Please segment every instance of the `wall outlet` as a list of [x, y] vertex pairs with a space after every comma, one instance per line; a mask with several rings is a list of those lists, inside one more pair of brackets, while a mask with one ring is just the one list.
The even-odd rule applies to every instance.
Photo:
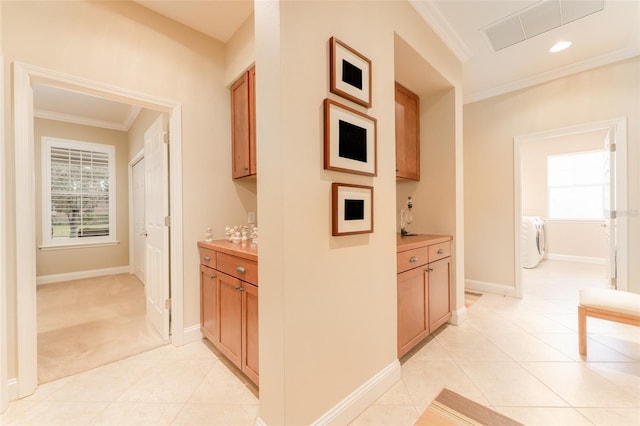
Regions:
[[254, 212], [248, 212], [248, 216], [247, 221], [249, 224], [255, 224], [256, 222], [256, 213]]

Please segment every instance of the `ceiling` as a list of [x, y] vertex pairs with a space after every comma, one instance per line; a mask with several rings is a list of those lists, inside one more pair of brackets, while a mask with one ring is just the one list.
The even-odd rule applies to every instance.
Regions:
[[[640, 1], [636, 0], [407, 0], [463, 63], [464, 102], [468, 103], [509, 92], [564, 76], [635, 56], [640, 54]], [[253, 12], [253, 0], [132, 0], [145, 7], [225, 43]], [[40, 116], [67, 118], [70, 122], [74, 116], [83, 124], [92, 122], [105, 127], [126, 130], [139, 111], [129, 106], [45, 86], [34, 88], [34, 107]], [[554, 2], [567, 8], [583, 4], [601, 10], [499, 50], [494, 50], [484, 29], [510, 20], [522, 22], [521, 15], [526, 14], [542, 19], [544, 14], [538, 11], [544, 9], [554, 9]], [[570, 40], [573, 46], [562, 52], [549, 54], [548, 49], [558, 40]], [[81, 106], [86, 101], [90, 107]]]

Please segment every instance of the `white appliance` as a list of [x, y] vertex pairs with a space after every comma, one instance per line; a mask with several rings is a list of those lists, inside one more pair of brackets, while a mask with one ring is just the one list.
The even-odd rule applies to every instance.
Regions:
[[546, 250], [544, 220], [539, 217], [526, 216], [522, 218], [521, 231], [521, 265], [525, 268], [535, 268], [543, 258]]

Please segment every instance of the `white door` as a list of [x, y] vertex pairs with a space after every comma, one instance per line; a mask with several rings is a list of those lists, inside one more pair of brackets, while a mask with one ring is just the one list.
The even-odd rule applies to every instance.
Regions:
[[146, 246], [145, 289], [147, 302], [146, 307], [147, 317], [165, 340], [169, 340], [169, 333], [170, 311], [168, 303], [169, 297], [169, 227], [165, 225], [165, 217], [169, 216], [168, 191], [168, 145], [164, 143], [164, 134], [163, 117], [159, 116], [145, 133], [144, 139], [145, 167], [145, 188]]
[[146, 229], [145, 200], [145, 160], [143, 156], [139, 161], [134, 164], [132, 168], [132, 217], [134, 230], [133, 235], [133, 255], [134, 263], [133, 267], [134, 273], [143, 284], [146, 282], [145, 274], [146, 264], [146, 239], [147, 233]]
[[616, 157], [615, 128], [611, 126], [605, 139], [604, 154], [604, 174], [605, 178], [604, 197], [604, 210], [605, 225], [607, 230], [608, 250], [608, 286], [613, 289], [617, 289], [617, 251], [616, 228], [617, 224], [616, 197]]

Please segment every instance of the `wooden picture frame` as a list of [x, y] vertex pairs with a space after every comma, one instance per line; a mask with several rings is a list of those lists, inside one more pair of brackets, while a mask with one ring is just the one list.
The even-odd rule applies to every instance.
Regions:
[[373, 232], [373, 187], [367, 186], [343, 183], [332, 183], [332, 236], [338, 236], [371, 233]]
[[377, 176], [377, 120], [374, 118], [327, 98], [324, 102], [324, 169], [370, 176]]
[[332, 36], [329, 41], [330, 49], [330, 92], [370, 109], [372, 103], [372, 92], [371, 88], [372, 80], [372, 69], [370, 60], [346, 44]]

